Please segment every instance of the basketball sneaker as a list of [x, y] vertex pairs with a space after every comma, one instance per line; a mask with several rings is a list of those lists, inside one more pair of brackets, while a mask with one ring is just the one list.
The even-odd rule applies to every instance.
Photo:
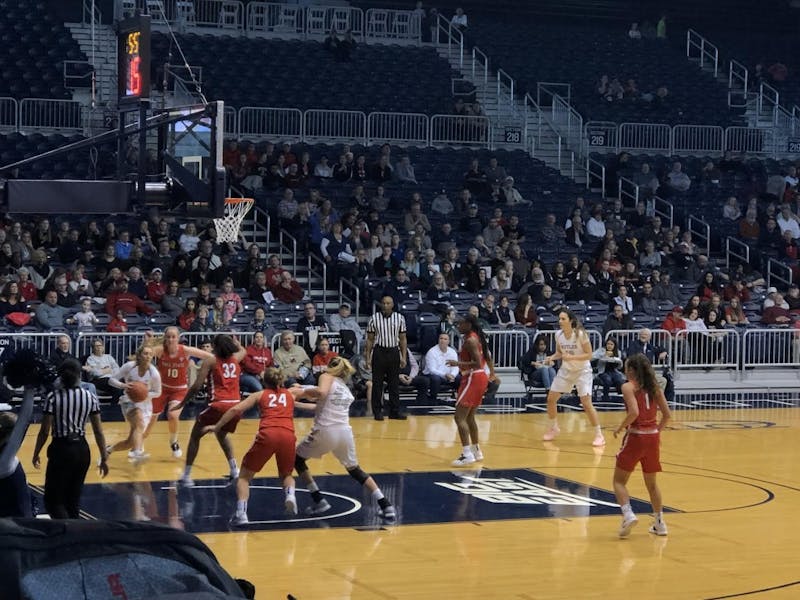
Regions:
[[178, 480], [178, 484], [183, 487], [188, 488], [192, 488], [195, 484], [192, 478], [191, 477], [183, 476]]
[[648, 532], [660, 536], [667, 536], [668, 532], [666, 524], [662, 521], [655, 520], [648, 530]]
[[294, 495], [287, 495], [285, 499], [285, 513], [288, 515], [297, 515], [298, 512], [296, 499]]
[[618, 534], [620, 538], [627, 538], [634, 526], [638, 523], [638, 519], [635, 515], [631, 515], [628, 517], [623, 517], [623, 518]]
[[476, 462], [475, 456], [471, 453], [467, 454], [461, 454], [457, 459], [452, 462], [452, 466], [456, 466], [459, 467], [468, 465], [472, 464]]
[[392, 504], [382, 509], [379, 509], [379, 515], [384, 519], [388, 521], [395, 521], [397, 516], [395, 508]]
[[548, 427], [544, 434], [542, 438], [543, 441], [551, 441], [555, 439], [559, 435], [560, 431], [559, 427], [557, 425], [553, 425]]
[[309, 515], [318, 515], [326, 512], [330, 510], [331, 506], [327, 500], [323, 498], [320, 502], [315, 502], [310, 506], [306, 508], [305, 512]]
[[177, 458], [181, 458], [182, 456], [182, 451], [180, 447], [178, 442], [175, 442], [171, 444], [172, 457]]
[[247, 514], [244, 512], [238, 512], [238, 510], [230, 520], [230, 525], [235, 526], [240, 526], [249, 524], [249, 520]]
[[606, 445], [606, 441], [602, 433], [596, 435], [592, 443], [592, 446], [597, 447], [601, 447]]
[[135, 464], [139, 464], [145, 461], [150, 458], [150, 455], [142, 450], [135, 451], [133, 450], [128, 453], [128, 459]]
[[476, 461], [482, 461], [484, 460], [484, 456], [481, 449], [477, 449], [473, 450], [473, 455]]

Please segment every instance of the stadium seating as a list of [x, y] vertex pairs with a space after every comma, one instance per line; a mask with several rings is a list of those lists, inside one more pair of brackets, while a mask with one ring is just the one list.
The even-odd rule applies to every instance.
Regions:
[[[557, 28], [548, 23], [517, 23], [486, 19], [476, 22], [469, 30], [468, 38], [490, 56], [495, 67], [503, 69], [516, 79], [521, 92], [526, 91], [536, 98], [537, 82], [571, 83], [573, 104], [586, 120], [731, 126], [741, 123], [741, 115], [728, 110], [726, 89], [711, 76], [690, 63], [678, 48], [663, 40], [632, 40], [627, 37], [625, 25], [617, 24], [611, 29], [593, 22], [590, 26], [561, 24]], [[603, 74], [622, 81], [634, 78], [641, 93], [655, 92], [658, 87], [665, 86], [670, 91], [665, 106], [658, 108], [644, 100], [606, 102], [595, 91], [597, 83]]]
[[[750, 32], [746, 35], [721, 29], [711, 29], [705, 33], [711, 42], [718, 46], [722, 55], [728, 59], [734, 59], [748, 68], [750, 79], [750, 86], [753, 91], [758, 91], [759, 80], [755, 75], [755, 66], [761, 62], [763, 66], [765, 82], [777, 89], [781, 96], [781, 104], [789, 108], [794, 104], [800, 103], [800, 63], [796, 58], [800, 49], [800, 44], [793, 33], [769, 32]], [[783, 63], [788, 69], [788, 78], [784, 81], [775, 81], [765, 73], [773, 63]]]
[[[89, 179], [96, 173], [98, 178], [115, 173], [116, 167], [115, 156], [116, 148], [109, 143], [99, 147], [96, 170], [92, 166], [89, 149], [63, 154], [48, 161], [44, 161], [23, 167], [20, 171], [18, 178], [62, 179]], [[40, 133], [26, 134], [15, 132], [7, 134], [0, 134], [0, 165], [5, 165], [46, 152], [65, 145], [85, 138], [81, 135], [67, 136], [60, 134], [45, 135]]]
[[30, 98], [71, 99], [71, 93], [63, 87], [63, 60], [85, 61], [86, 57], [80, 50], [78, 44], [59, 20], [50, 14], [47, 3], [22, 0], [0, 0], [0, 12], [4, 16], [0, 21], [0, 37], [4, 50], [0, 56], [0, 96], [10, 96], [17, 99]]
[[[429, 114], [450, 113], [452, 108], [451, 79], [454, 75], [446, 60], [439, 57], [434, 49], [426, 47], [363, 45], [356, 48], [350, 62], [337, 62], [321, 43], [295, 40], [288, 41], [193, 35], [178, 36], [178, 41], [190, 65], [203, 67], [203, 86], [206, 97], [225, 100], [230, 106], [238, 108], [245, 106], [355, 110], [362, 111], [415, 112]], [[167, 60], [170, 42], [166, 35], [153, 34], [153, 49], [154, 81], [161, 82], [163, 77], [159, 71]]]

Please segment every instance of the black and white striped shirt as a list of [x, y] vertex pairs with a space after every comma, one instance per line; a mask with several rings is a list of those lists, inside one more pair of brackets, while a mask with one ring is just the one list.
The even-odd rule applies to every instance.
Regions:
[[399, 339], [400, 333], [406, 333], [406, 322], [404, 317], [401, 313], [394, 312], [387, 317], [381, 312], [377, 312], [370, 318], [367, 328], [367, 333], [375, 333], [375, 346], [386, 348], [399, 348]]
[[65, 389], [55, 390], [48, 395], [43, 406], [43, 413], [53, 415], [53, 438], [64, 438], [76, 435], [85, 436], [85, 424], [91, 414], [99, 413], [100, 409], [97, 397], [87, 390], [80, 388]]

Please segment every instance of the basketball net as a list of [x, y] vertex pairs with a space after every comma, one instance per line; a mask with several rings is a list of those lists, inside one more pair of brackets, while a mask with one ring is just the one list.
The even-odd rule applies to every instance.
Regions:
[[250, 198], [225, 198], [225, 216], [221, 218], [215, 218], [213, 219], [217, 233], [217, 241], [224, 243], [234, 243], [238, 241], [241, 225], [246, 215], [254, 205], [254, 199]]

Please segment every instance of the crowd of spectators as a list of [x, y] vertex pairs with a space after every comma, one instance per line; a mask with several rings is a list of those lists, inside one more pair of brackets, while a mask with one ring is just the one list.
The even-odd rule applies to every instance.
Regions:
[[[697, 246], [690, 231], [667, 226], [652, 212], [651, 195], [669, 186], [678, 194], [696, 183], [683, 172], [679, 161], [659, 177], [644, 164], [634, 177], [642, 192], [640, 204], [629, 210], [618, 200], [590, 202], [578, 196], [570, 202], [550, 203], [542, 220], [519, 219], [532, 203], [515, 189], [513, 177], [495, 156], [482, 163], [477, 157], [465, 164], [461, 190], [452, 201], [444, 189], [432, 198], [423, 198], [409, 156], [393, 159], [391, 146], [384, 144], [373, 158], [344, 146], [334, 169], [324, 157], [294, 152], [291, 144], [255, 146], [229, 143], [224, 160], [234, 182], [253, 191], [278, 183], [273, 210], [279, 225], [298, 240], [299, 254], [314, 253], [325, 263], [332, 286], [343, 280], [360, 290], [361, 312], [369, 314], [374, 300], [383, 294], [393, 298], [396, 306], [441, 315], [441, 330], [454, 338], [452, 304], [469, 300], [468, 310], [487, 328], [522, 328], [532, 333], [551, 328], [559, 309], [570, 305], [603, 317], [593, 325], [605, 333], [649, 323], [674, 333], [682, 329], [702, 332], [747, 324], [755, 318], [748, 304], [765, 287], [761, 276], [744, 265], [725, 270]], [[306, 294], [276, 254], [262, 260], [260, 247], [218, 243], [213, 224], [176, 223], [152, 211], [144, 220], [120, 225], [62, 221], [53, 229], [47, 217], [31, 222], [7, 222], [0, 232], [0, 273], [4, 279], [0, 308], [9, 326], [27, 325], [16, 317], [26, 313], [42, 331], [63, 328], [124, 331], [150, 314], [165, 316], [159, 325], [174, 323], [188, 332], [221, 331], [237, 327], [266, 333], [267, 347], [277, 325], [268, 317], [277, 305], [297, 305]], [[724, 215], [751, 236], [784, 244], [785, 258], [797, 258], [796, 171], [788, 170], [772, 203], [757, 199], [744, 208], [732, 197], [723, 208]], [[288, 337], [280, 343], [297, 368], [292, 377], [302, 383], [325, 367], [313, 357], [330, 358], [329, 349], [318, 347], [320, 331], [351, 330], [358, 341], [364, 334], [346, 304], [334, 315], [319, 315], [311, 302], [296, 325], [303, 343], [288, 349]], [[790, 325], [798, 308], [796, 287], [787, 291], [774, 308], [755, 317], [764, 325]], [[334, 204], [324, 192], [332, 188], [351, 191], [348, 200]], [[437, 343], [428, 337], [418, 345], [424, 353]], [[422, 371], [410, 378], [429, 377], [423, 360]], [[687, 302], [687, 289], [696, 292]], [[626, 167], [621, 156], [619, 174]]]

